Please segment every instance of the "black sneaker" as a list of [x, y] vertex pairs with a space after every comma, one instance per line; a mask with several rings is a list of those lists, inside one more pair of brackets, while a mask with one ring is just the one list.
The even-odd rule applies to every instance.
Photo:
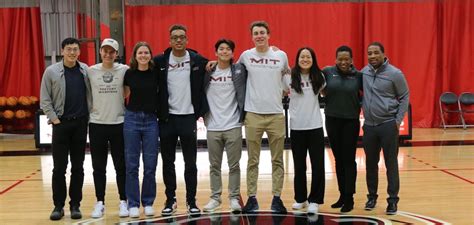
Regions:
[[64, 211], [62, 207], [55, 207], [52, 212], [50, 216], [50, 220], [60, 220], [64, 215]]
[[71, 206], [70, 209], [71, 215], [71, 219], [80, 219], [82, 218], [82, 214], [79, 208], [79, 206]]
[[368, 199], [365, 205], [365, 210], [370, 211], [374, 209], [376, 205], [377, 201], [377, 199], [373, 197], [368, 197]]
[[388, 205], [386, 209], [386, 214], [389, 215], [395, 215], [397, 212], [397, 203], [388, 203]]
[[276, 196], [274, 196], [272, 200], [271, 207], [271, 209], [274, 213], [285, 214], [287, 213], [287, 210], [282, 201], [280, 197]]
[[344, 198], [343, 205], [340, 211], [342, 213], [346, 213], [352, 211], [352, 210], [354, 206], [354, 200], [352, 195], [346, 195]]
[[197, 206], [195, 201], [193, 202], [188, 202], [187, 205], [188, 213], [192, 214], [196, 214], [201, 212], [201, 211]]
[[166, 203], [165, 201], [165, 206], [161, 212], [161, 213], [163, 216], [167, 216], [171, 215], [176, 212], [177, 207], [177, 203], [175, 198], [171, 199], [167, 199]]
[[242, 209], [242, 212], [247, 213], [252, 213], [259, 209], [258, 201], [257, 200], [255, 196], [250, 196], [252, 197], [249, 197], [245, 205]]
[[352, 203], [344, 203], [344, 204], [341, 209], [340, 212], [343, 213], [347, 213], [353, 210], [354, 205], [353, 201]]

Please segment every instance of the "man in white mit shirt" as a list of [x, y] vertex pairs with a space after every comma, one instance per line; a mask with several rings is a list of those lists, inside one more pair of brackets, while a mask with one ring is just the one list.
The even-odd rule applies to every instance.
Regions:
[[224, 148], [227, 154], [227, 160], [229, 168], [229, 177], [228, 188], [231, 211], [236, 212], [241, 211], [240, 198], [240, 167], [239, 162], [241, 157], [242, 147], [242, 130], [241, 128], [244, 117], [244, 105], [246, 89], [246, 80], [247, 74], [245, 68], [242, 64], [232, 64], [235, 45], [233, 41], [228, 39], [219, 39], [215, 45], [215, 50], [217, 58], [217, 66], [207, 73], [204, 79], [204, 89], [206, 93], [209, 106], [209, 113], [204, 117], [207, 128], [207, 144], [209, 153], [210, 171], [210, 182], [211, 192], [210, 201], [204, 206], [203, 210], [209, 212], [219, 209], [221, 204], [222, 185], [221, 168]]
[[256, 198], [257, 191], [258, 171], [261, 142], [263, 132], [267, 132], [272, 160], [272, 190], [273, 198], [271, 206], [272, 211], [279, 213], [286, 213], [287, 211], [283, 203], [280, 198], [284, 179], [283, 153], [285, 134], [285, 117], [283, 113], [282, 97], [283, 93], [282, 82], [282, 75], [289, 72], [288, 60], [286, 53], [280, 50], [274, 50], [269, 47], [270, 30], [268, 24], [264, 21], [256, 21], [251, 24], [250, 29], [255, 48], [249, 49], [242, 53], [238, 62], [244, 64], [248, 72], [247, 87], [245, 101], [245, 106], [246, 116], [244, 121], [248, 153], [247, 180], [247, 189], [248, 199], [243, 211], [246, 212], [252, 212], [259, 209], [258, 202]]

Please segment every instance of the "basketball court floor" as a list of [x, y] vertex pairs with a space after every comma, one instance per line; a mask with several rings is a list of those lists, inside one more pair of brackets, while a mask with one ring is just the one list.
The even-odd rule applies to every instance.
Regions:
[[[35, 149], [32, 136], [8, 135], [0, 135], [0, 224], [160, 224], [194, 224], [198, 225], [211, 224], [215, 225], [240, 224], [394, 224], [474, 224], [474, 129], [413, 129], [413, 139], [401, 148], [398, 156], [401, 185], [397, 216], [385, 216], [386, 180], [383, 158], [381, 156], [379, 180], [379, 199], [375, 211], [365, 211], [363, 207], [366, 199], [367, 190], [365, 184], [365, 158], [362, 148], [358, 148], [357, 153], [358, 176], [354, 210], [347, 214], [341, 214], [338, 209], [333, 209], [329, 206], [337, 200], [338, 193], [333, 154], [327, 146], [325, 155], [326, 181], [325, 204], [321, 205], [319, 215], [307, 215], [303, 212], [292, 211], [294, 166], [291, 151], [284, 151], [285, 171], [285, 179], [282, 199], [290, 212], [286, 215], [278, 215], [270, 213], [271, 193], [271, 163], [269, 151], [262, 151], [260, 158], [260, 171], [257, 196], [261, 211], [253, 215], [233, 214], [229, 212], [226, 187], [228, 175], [227, 164], [223, 162], [223, 206], [219, 212], [211, 214], [187, 215], [185, 204], [184, 164], [181, 153], [177, 153], [176, 164], [178, 179], [178, 213], [173, 217], [162, 218], [159, 213], [163, 207], [165, 198], [160, 155], [157, 170], [157, 198], [154, 205], [156, 213], [155, 217], [145, 217], [142, 212], [140, 219], [118, 218], [118, 197], [113, 166], [110, 157], [107, 169], [106, 215], [100, 219], [94, 219], [90, 217], [95, 200], [90, 154], [87, 154], [84, 166], [85, 178], [81, 208], [84, 217], [79, 220], [70, 220], [68, 207], [65, 208], [65, 216], [62, 220], [55, 222], [49, 220], [49, 214], [53, 208], [51, 195], [52, 158], [50, 151]], [[207, 149], [200, 149], [197, 157], [198, 175], [198, 190], [197, 203], [202, 208], [209, 200], [209, 168]], [[246, 201], [246, 176], [247, 154], [244, 150], [241, 161], [241, 191], [244, 202]], [[310, 167], [308, 167], [308, 180], [310, 180]]]

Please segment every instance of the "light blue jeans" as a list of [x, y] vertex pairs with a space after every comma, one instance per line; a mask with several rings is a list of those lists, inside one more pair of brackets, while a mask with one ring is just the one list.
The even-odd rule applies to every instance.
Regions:
[[124, 135], [125, 152], [126, 174], [126, 193], [129, 208], [140, 206], [139, 168], [140, 164], [140, 153], [143, 154], [142, 158], [144, 166], [144, 170], [141, 195], [141, 202], [142, 206], [152, 206], [156, 197], [156, 180], [155, 178], [157, 163], [159, 141], [158, 139], [159, 129], [156, 115], [152, 113], [140, 112], [135, 112], [126, 110], [125, 115], [124, 127], [123, 131]]

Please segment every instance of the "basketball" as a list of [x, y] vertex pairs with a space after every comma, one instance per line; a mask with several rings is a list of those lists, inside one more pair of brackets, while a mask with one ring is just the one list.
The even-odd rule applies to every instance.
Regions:
[[9, 110], [5, 110], [3, 113], [4, 118], [7, 119], [12, 119], [15, 115], [15, 113], [13, 111]]
[[19, 104], [24, 105], [22, 106], [27, 106], [31, 104], [31, 102], [30, 98], [25, 96], [21, 96], [18, 100]]
[[8, 106], [16, 106], [17, 104], [17, 98], [12, 96], [12, 97], [7, 98], [6, 103]]
[[15, 114], [15, 117], [18, 119], [22, 119], [26, 117], [26, 113], [25, 110], [17, 110]]
[[29, 100], [31, 101], [31, 104], [36, 104], [38, 102], [38, 98], [35, 96], [29, 96]]

